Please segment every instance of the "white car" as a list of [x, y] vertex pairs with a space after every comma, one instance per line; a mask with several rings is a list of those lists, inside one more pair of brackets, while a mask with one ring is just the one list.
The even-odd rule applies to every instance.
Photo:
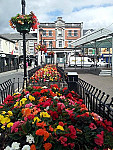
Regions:
[[103, 67], [107, 67], [108, 63], [105, 62], [105, 61], [101, 61], [97, 63], [97, 66]]

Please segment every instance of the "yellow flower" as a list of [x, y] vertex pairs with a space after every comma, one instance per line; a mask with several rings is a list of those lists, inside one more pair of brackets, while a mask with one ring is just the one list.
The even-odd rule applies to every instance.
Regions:
[[64, 131], [64, 128], [62, 126], [58, 125], [56, 129], [59, 130], [57, 129]]
[[17, 95], [18, 94], [20, 93], [18, 92], [16, 93], [14, 93], [13, 96]]
[[41, 121], [38, 117], [34, 117], [34, 122], [37, 121], [37, 122]]
[[4, 116], [0, 114], [0, 122], [4, 117]]
[[16, 107], [19, 105], [19, 102], [15, 102], [17, 103], [13, 106]]
[[1, 126], [2, 129], [5, 130], [5, 126]]
[[42, 117], [46, 118], [50, 118], [50, 115], [46, 112], [40, 112], [40, 117], [44, 116]]
[[6, 117], [4, 117], [1, 121], [2, 125], [3, 124], [10, 122], [10, 118]]
[[13, 116], [13, 115], [12, 111], [9, 111], [7, 112], [9, 116]]
[[29, 95], [29, 100], [31, 101], [35, 101], [35, 98], [33, 96]]
[[14, 123], [12, 122], [8, 123], [7, 126], [8, 128], [12, 127]]
[[2, 111], [2, 114], [6, 114], [6, 111]]
[[22, 98], [20, 101], [20, 106], [24, 105], [27, 100], [26, 98]]

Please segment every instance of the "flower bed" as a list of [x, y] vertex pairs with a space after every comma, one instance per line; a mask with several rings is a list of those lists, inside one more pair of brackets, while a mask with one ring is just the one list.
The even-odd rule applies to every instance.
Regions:
[[34, 76], [30, 77], [30, 83], [35, 83], [44, 81], [45, 83], [46, 81], [53, 82], [60, 82], [61, 80], [61, 76], [59, 72], [58, 73], [57, 69], [55, 65], [47, 65], [43, 68], [42, 68], [35, 72], [36, 73], [32, 75]]
[[29, 87], [20, 94], [16, 93], [12, 96], [9, 95], [4, 101], [4, 103], [0, 105], [0, 134], [1, 132], [0, 139], [0, 148], [6, 150], [51, 150], [68, 150], [72, 149], [79, 150], [107, 150], [108, 148], [113, 149], [113, 130], [111, 121], [104, 120], [99, 116], [93, 112], [89, 112], [83, 102], [79, 97], [74, 91], [70, 91], [66, 88], [61, 89], [55, 84], [50, 86], [50, 88], [37, 86]]

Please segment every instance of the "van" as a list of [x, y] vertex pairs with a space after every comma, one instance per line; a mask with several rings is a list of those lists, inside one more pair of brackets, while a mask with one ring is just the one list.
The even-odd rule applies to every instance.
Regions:
[[79, 66], [77, 67], [81, 66], [88, 67], [94, 66], [94, 62], [90, 59], [92, 58], [86, 57], [78, 57], [70, 56], [68, 64], [68, 66]]

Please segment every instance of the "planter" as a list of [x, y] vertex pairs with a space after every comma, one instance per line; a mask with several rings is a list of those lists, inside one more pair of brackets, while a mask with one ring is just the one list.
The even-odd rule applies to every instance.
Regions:
[[22, 33], [26, 33], [30, 32], [31, 24], [25, 23], [23, 24], [16, 24], [16, 28], [18, 32]]

